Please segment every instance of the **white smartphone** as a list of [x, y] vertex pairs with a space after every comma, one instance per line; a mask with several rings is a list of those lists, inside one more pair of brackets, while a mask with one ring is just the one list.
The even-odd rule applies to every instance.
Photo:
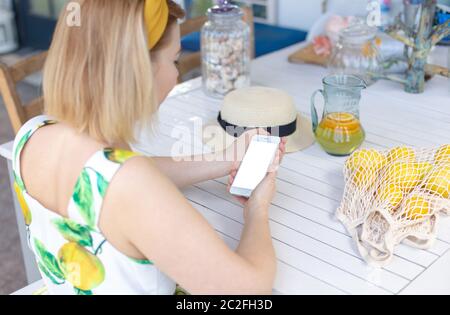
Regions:
[[281, 139], [278, 137], [257, 135], [253, 137], [232, 185], [230, 191], [230, 193], [237, 196], [250, 197], [253, 191], [265, 177], [279, 147]]

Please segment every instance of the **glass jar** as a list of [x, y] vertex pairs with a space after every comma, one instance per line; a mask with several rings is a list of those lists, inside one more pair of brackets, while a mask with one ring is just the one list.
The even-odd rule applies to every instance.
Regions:
[[250, 63], [251, 59], [250, 40], [250, 26], [242, 20], [243, 12], [238, 6], [230, 5], [226, 0], [224, 4], [208, 9], [208, 20], [203, 27], [201, 32], [202, 68], [203, 87], [206, 94], [213, 97], [221, 98], [231, 91], [237, 89], [250, 86]]
[[355, 75], [364, 80], [366, 84], [370, 85], [376, 80], [376, 76], [380, 74], [382, 65], [380, 54], [377, 46], [379, 39], [376, 38], [377, 29], [369, 26], [361, 20], [358, 20], [347, 28], [341, 31], [339, 35], [339, 40], [334, 49], [328, 65], [329, 70], [331, 74], [338, 74]]

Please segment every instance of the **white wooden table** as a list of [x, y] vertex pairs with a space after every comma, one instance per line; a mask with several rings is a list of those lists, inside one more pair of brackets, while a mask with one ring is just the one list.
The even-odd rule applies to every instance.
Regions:
[[[279, 294], [426, 294], [437, 293], [450, 294], [450, 219], [444, 219], [439, 229], [439, 238], [434, 247], [428, 250], [420, 250], [401, 245], [397, 249], [392, 264], [382, 269], [370, 268], [360, 257], [354, 243], [340, 222], [334, 218], [334, 213], [340, 202], [344, 185], [342, 171], [344, 158], [328, 157], [317, 144], [307, 150], [286, 156], [278, 175], [278, 191], [270, 211], [270, 225], [278, 261], [278, 269], [274, 290]], [[406, 94], [400, 85], [382, 80], [364, 91], [361, 106], [362, 122], [368, 135], [364, 147], [383, 149], [399, 145], [427, 147], [450, 143], [450, 81], [437, 77], [428, 83], [424, 94], [416, 95]], [[177, 141], [187, 141], [185, 128], [195, 138], [192, 153], [201, 152], [203, 148], [200, 136], [194, 127], [197, 122], [215, 119], [222, 102], [206, 97], [201, 89], [201, 80], [195, 79], [177, 87], [160, 110], [160, 124], [155, 135], [144, 134], [135, 149], [151, 155], [170, 155], [173, 144]], [[292, 65], [287, 62], [287, 56], [300, 46], [297, 45], [253, 61], [252, 69], [253, 84], [281, 88], [290, 93], [295, 99], [298, 110], [309, 116], [310, 97], [314, 90], [321, 88], [321, 80], [327, 73], [325, 69], [308, 65]], [[226, 179], [218, 179], [185, 189], [184, 193], [193, 205], [215, 228], [228, 245], [233, 248], [237, 246], [243, 226], [242, 208], [226, 191]], [[0, 153], [9, 159], [11, 154], [11, 143], [1, 146]], [[442, 50], [439, 55], [442, 65], [446, 52]]]

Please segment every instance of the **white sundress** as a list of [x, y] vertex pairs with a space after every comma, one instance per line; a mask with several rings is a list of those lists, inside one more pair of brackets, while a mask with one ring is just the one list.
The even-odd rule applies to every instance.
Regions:
[[86, 163], [77, 181], [68, 209], [68, 218], [63, 217], [45, 208], [36, 200], [28, 194], [21, 176], [20, 165], [20, 156], [25, 145], [35, 131], [42, 127], [58, 123], [47, 116], [38, 116], [27, 122], [20, 130], [15, 139], [13, 150], [13, 169], [15, 180], [14, 187], [25, 218], [29, 247], [33, 252], [49, 294], [68, 295], [139, 294], [156, 294], [169, 295], [186, 293], [172, 280], [162, 272], [149, 260], [136, 260], [128, 257], [113, 247], [105, 238], [98, 226], [104, 196], [110, 182], [123, 163], [138, 154], [129, 151], [110, 149], [104, 149], [95, 153]]

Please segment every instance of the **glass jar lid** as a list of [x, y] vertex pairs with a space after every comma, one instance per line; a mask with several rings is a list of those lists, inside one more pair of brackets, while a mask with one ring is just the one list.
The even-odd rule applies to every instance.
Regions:
[[234, 18], [241, 17], [243, 14], [242, 10], [236, 5], [231, 4], [229, 0], [220, 0], [218, 5], [215, 6], [207, 10], [208, 17], [213, 18]]
[[342, 30], [339, 35], [341, 41], [346, 43], [355, 44], [363, 44], [374, 39], [377, 32], [377, 28], [368, 26], [362, 19], [359, 19], [354, 22], [348, 27]]

